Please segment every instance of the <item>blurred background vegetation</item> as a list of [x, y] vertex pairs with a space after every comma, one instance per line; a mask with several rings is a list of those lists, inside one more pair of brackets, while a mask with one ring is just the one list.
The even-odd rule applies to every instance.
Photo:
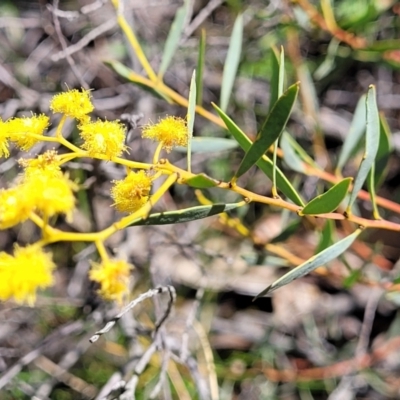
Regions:
[[[107, 246], [119, 256], [127, 257], [136, 267], [132, 299], [156, 285], [173, 285], [177, 291], [176, 305], [163, 333], [164, 348], [155, 353], [139, 378], [136, 393], [138, 399], [390, 399], [400, 398], [400, 325], [398, 281], [400, 274], [400, 233], [373, 230], [330, 266], [278, 290], [272, 296], [252, 301], [253, 297], [293, 264], [293, 258], [300, 263], [312, 256], [322, 237], [334, 240], [350, 231], [345, 222], [325, 227], [321, 221], [300, 223], [280, 210], [252, 203], [245, 210], [224, 219], [214, 218], [184, 224], [161, 227], [134, 227], [113, 236]], [[244, 28], [240, 65], [226, 113], [253, 139], [268, 112], [272, 74], [271, 51], [285, 47], [287, 84], [301, 81], [300, 97], [287, 128], [300, 146], [297, 157], [311, 156], [322, 170], [332, 174], [360, 98], [372, 83], [377, 86], [378, 106], [389, 124], [391, 151], [384, 164], [378, 195], [397, 203], [400, 199], [400, 4], [394, 0], [192, 1], [181, 42], [165, 75], [164, 83], [187, 98], [191, 75], [197, 64], [200, 38], [204, 29], [206, 40], [202, 106], [212, 112], [211, 102], [219, 103], [222, 76], [233, 26], [238, 13], [243, 14]], [[34, 309], [9, 302], [0, 305], [0, 396], [6, 400], [31, 398], [60, 400], [102, 398], [114, 383], [130, 373], [153, 339], [149, 333], [166, 299], [144, 302], [92, 346], [87, 339], [120, 311], [118, 305], [101, 302], [86, 276], [95, 249], [82, 243], [59, 243], [52, 246], [57, 267], [55, 288], [40, 295]], [[67, 88], [92, 87], [96, 117], [114, 120], [130, 114], [129, 159], [150, 162], [155, 146], [140, 138], [140, 125], [167, 115], [185, 116], [187, 111], [126, 80], [110, 67], [110, 62], [119, 61], [138, 73], [144, 72], [117, 24], [115, 11], [109, 1], [0, 1], [0, 114], [2, 119], [34, 113], [47, 113], [50, 96]], [[79, 213], [72, 224], [59, 220], [58, 227], [79, 232], [102, 229], [116, 219], [108, 194], [111, 180], [122, 178], [124, 171], [106, 162], [83, 160], [69, 164], [70, 175], [87, 189], [78, 193]], [[151, 64], [157, 71], [171, 24], [182, 1], [171, 0], [125, 1], [124, 15], [137, 35]], [[240, 149], [211, 154], [198, 154], [193, 156], [193, 169], [228, 182], [244, 154]], [[279, 163], [307, 201], [327, 187], [318, 176], [300, 174], [283, 162]], [[189, 187], [176, 185], [157, 206], [158, 211], [179, 209], [197, 204], [194, 193]], [[0, 249], [10, 251], [14, 243], [27, 244], [39, 235], [34, 226], [26, 223], [23, 228], [0, 231]], [[242, 186], [262, 195], [271, 194], [271, 184], [260, 170], [253, 169], [243, 177]], [[23, 155], [14, 150], [12, 156], [0, 164], [0, 186], [5, 187], [19, 172], [16, 161]], [[227, 131], [200, 116], [195, 120], [195, 136], [229, 137]], [[344, 176], [355, 176], [363, 153], [361, 142], [342, 171]], [[236, 194], [210, 189], [205, 194], [216, 203], [238, 201]], [[253, 241], [242, 237], [233, 226], [238, 219], [252, 232]], [[360, 216], [371, 216], [370, 201], [358, 202]], [[174, 151], [167, 158], [184, 168], [185, 160], [183, 154]], [[65, 135], [79, 143], [76, 127], [70, 122]], [[173, 358], [187, 339], [185, 363]], [[382, 211], [385, 218], [400, 223], [399, 214], [387, 209]], [[43, 143], [30, 153], [34, 155], [48, 147]]]

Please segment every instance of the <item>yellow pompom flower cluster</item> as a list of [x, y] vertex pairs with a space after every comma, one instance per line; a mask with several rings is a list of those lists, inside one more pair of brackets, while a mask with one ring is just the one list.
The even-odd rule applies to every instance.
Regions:
[[32, 306], [35, 300], [37, 288], [45, 288], [51, 286], [53, 282], [52, 272], [55, 267], [50, 255], [37, 246], [33, 245], [24, 248], [16, 246], [14, 252], [14, 256], [8, 254], [4, 252], [0, 252], [0, 299], [4, 301], [14, 298], [19, 303], [27, 303]]
[[156, 124], [149, 124], [144, 127], [142, 131], [142, 137], [154, 140], [162, 143], [162, 147], [168, 152], [175, 146], [187, 146], [188, 138], [187, 127], [185, 119], [176, 117], [170, 116], [161, 120]]
[[25, 151], [27, 151], [33, 147], [37, 143], [41, 140], [41, 137], [49, 124], [49, 118], [44, 115], [34, 115], [30, 117], [14, 118], [4, 122], [0, 118], [0, 157], [2, 156], [9, 157], [8, 141], [14, 142], [17, 147]]
[[25, 173], [19, 178], [19, 182], [12, 188], [0, 190], [0, 229], [6, 229], [25, 221], [32, 212], [37, 212], [48, 218], [61, 213], [70, 218], [75, 205], [75, 198], [73, 192], [78, 189], [77, 185], [61, 172], [58, 162], [58, 157], [55, 151], [51, 151], [43, 154], [36, 159], [30, 160], [23, 160], [19, 163], [25, 167]]
[[113, 181], [114, 185], [111, 190], [111, 196], [114, 201], [114, 205], [117, 210], [121, 212], [133, 213], [139, 209], [148, 201], [152, 182], [151, 178], [142, 170], [138, 172], [130, 171], [125, 179], [117, 181]]
[[82, 148], [88, 151], [89, 156], [93, 157], [100, 156], [105, 156], [110, 160], [114, 157], [120, 156], [126, 149], [125, 143], [125, 126], [118, 121], [103, 121], [99, 120], [94, 122], [85, 122], [79, 125], [80, 135], [84, 141]]
[[115, 300], [121, 303], [124, 296], [128, 293], [129, 287], [130, 272], [134, 267], [122, 260], [108, 260], [101, 263], [93, 263], [91, 270], [89, 272], [90, 279], [100, 284], [99, 292], [102, 297], [109, 300]]
[[69, 117], [74, 118], [78, 120], [86, 120], [88, 114], [94, 110], [94, 107], [91, 101], [91, 95], [89, 90], [82, 90], [81, 92], [75, 89], [66, 92], [55, 95], [52, 99], [50, 103], [50, 109], [55, 113], [61, 113]]

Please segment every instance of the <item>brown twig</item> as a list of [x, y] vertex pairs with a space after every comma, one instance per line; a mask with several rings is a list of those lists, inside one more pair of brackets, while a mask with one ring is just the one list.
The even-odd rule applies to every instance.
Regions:
[[314, 6], [310, 4], [308, 0], [291, 0], [291, 2], [300, 6], [308, 16], [312, 22], [318, 26], [319, 28], [328, 32], [338, 40], [347, 44], [354, 49], [362, 49], [367, 47], [367, 41], [365, 38], [357, 36], [350, 32], [343, 30], [336, 25], [332, 26], [329, 25], [321, 14], [317, 10]]
[[342, 377], [360, 370], [368, 368], [377, 363], [384, 360], [388, 355], [400, 349], [400, 337], [398, 336], [391, 339], [370, 353], [366, 354], [347, 360], [338, 362], [328, 366], [296, 370], [295, 369], [279, 370], [267, 367], [261, 369], [268, 380], [275, 382], [295, 382], [319, 380]]

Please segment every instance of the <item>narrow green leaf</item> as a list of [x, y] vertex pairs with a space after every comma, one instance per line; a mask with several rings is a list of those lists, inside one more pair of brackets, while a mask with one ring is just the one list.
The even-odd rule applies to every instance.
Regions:
[[366, 114], [366, 109], [365, 105], [366, 97], [367, 96], [363, 95], [358, 102], [349, 130], [343, 144], [339, 157], [337, 164], [336, 171], [340, 172], [350, 157], [356, 147], [360, 143], [363, 133], [365, 132]]
[[320, 240], [316, 248], [315, 253], [316, 254], [317, 254], [324, 250], [334, 243], [334, 237], [333, 237], [335, 229], [335, 224], [333, 220], [326, 219], [324, 227], [322, 230]]
[[346, 277], [343, 281], [343, 288], [349, 290], [347, 289], [351, 289], [360, 279], [362, 275], [362, 274], [361, 270], [354, 270], [352, 271], [351, 271], [350, 275]]
[[376, 157], [375, 161], [370, 170], [367, 179], [368, 188], [370, 195], [373, 208], [373, 215], [375, 219], [381, 219], [379, 212], [377, 203], [376, 198], [376, 191], [382, 182], [387, 171], [387, 165], [390, 155], [392, 148], [390, 138], [390, 130], [386, 121], [383, 115], [380, 115], [380, 126], [379, 143]]
[[229, 203], [227, 204], [221, 203], [210, 205], [198, 206], [176, 211], [171, 211], [160, 213], [151, 214], [146, 218], [139, 218], [133, 222], [130, 226], [147, 225], [161, 225], [181, 223], [188, 222], [209, 217], [241, 207], [247, 204], [243, 201], [238, 203]]
[[185, 0], [184, 5], [177, 10], [174, 20], [172, 24], [166, 41], [164, 46], [164, 50], [160, 67], [158, 74], [159, 78], [162, 78], [167, 70], [178, 47], [181, 36], [184, 28], [185, 20], [190, 8], [189, 5], [189, 1]]
[[232, 33], [231, 37], [228, 51], [224, 66], [223, 76], [222, 80], [221, 91], [220, 105], [222, 110], [226, 111], [228, 106], [229, 100], [231, 95], [239, 64], [241, 52], [243, 31], [243, 18], [242, 14], [239, 14], [235, 22]]
[[199, 174], [194, 177], [184, 181], [184, 183], [185, 183], [192, 187], [203, 189], [217, 186], [220, 182], [219, 181], [212, 178], [203, 173], [202, 173], [200, 174]]
[[367, 183], [371, 200], [373, 210], [373, 214], [374, 218], [378, 220], [381, 219], [379, 212], [377, 203], [376, 198], [376, 193], [375, 172], [375, 162], [374, 162], [368, 174], [367, 181]]
[[[282, 95], [283, 93], [284, 79], [285, 70], [284, 65], [284, 49], [281, 45], [280, 59], [279, 66], [278, 93], [278, 100]], [[277, 153], [278, 147], [279, 137], [274, 141], [273, 160], [273, 174], [272, 193], [274, 197], [278, 197], [278, 195], [276, 187], [276, 179], [277, 157]]]
[[162, 99], [166, 101], [170, 104], [174, 103], [170, 98], [160, 91], [146, 85], [140, 81], [141, 77], [136, 74], [133, 70], [127, 67], [123, 64], [117, 61], [111, 60], [113, 61], [105, 61], [105, 64], [109, 66], [112, 69], [120, 76], [138, 86], [144, 90], [152, 94], [158, 98]]
[[[193, 137], [191, 141], [191, 153], [211, 153], [229, 150], [236, 148], [238, 144], [235, 140], [223, 138], [213, 137]], [[173, 150], [180, 152], [187, 153], [187, 147], [176, 146]]]
[[202, 28], [199, 44], [198, 55], [198, 59], [196, 71], [197, 71], [196, 78], [196, 87], [197, 89], [196, 102], [197, 106], [202, 104], [203, 87], [203, 78], [205, 62], [206, 37], [206, 30]]
[[362, 231], [361, 229], [357, 229], [355, 232], [336, 243], [319, 253], [315, 255], [305, 262], [284, 275], [269, 286], [255, 297], [256, 299], [290, 283], [294, 280], [304, 276], [321, 266], [331, 261], [336, 258], [347, 250]]
[[355, 180], [353, 188], [347, 208], [346, 212], [350, 213], [352, 205], [362, 187], [375, 160], [379, 144], [380, 125], [379, 124], [379, 115], [376, 100], [376, 93], [375, 86], [371, 85], [369, 88], [366, 101], [366, 115], [367, 119], [366, 132], [366, 146], [365, 153]]
[[[228, 130], [244, 151], [248, 151], [252, 145], [252, 141], [247, 136], [235, 123], [235, 122], [226, 115], [219, 107], [212, 103], [213, 106], [225, 124]], [[279, 189], [291, 200], [298, 206], [304, 206], [304, 202], [293, 186], [279, 168], [277, 170], [277, 184]], [[265, 155], [255, 164], [272, 180], [272, 161]]]
[[377, 154], [375, 161], [375, 178], [374, 176], [375, 187], [378, 188], [381, 184], [385, 177], [387, 172], [387, 166], [392, 150], [391, 136], [391, 132], [385, 117], [382, 113], [380, 116], [380, 127], [379, 144]]
[[292, 170], [297, 172], [304, 173], [305, 171], [302, 160], [300, 158], [292, 146], [290, 139], [290, 135], [287, 131], [283, 131], [281, 136], [280, 143], [281, 148], [283, 151], [283, 159], [286, 163]]
[[270, 82], [270, 93], [269, 108], [268, 112], [270, 112], [275, 104], [279, 97], [279, 69], [280, 67], [278, 51], [276, 48], [271, 48], [271, 51], [270, 56], [272, 72]]
[[348, 193], [349, 188], [352, 178], [346, 178], [336, 184], [326, 192], [318, 196], [313, 199], [301, 210], [300, 215], [315, 215], [329, 213], [337, 209]]
[[190, 87], [188, 103], [187, 122], [188, 139], [187, 148], [187, 168], [190, 173], [191, 170], [191, 147], [193, 135], [193, 130], [195, 117], [196, 99], [196, 71], [193, 71]]
[[257, 162], [280, 135], [284, 129], [288, 120], [299, 90], [299, 83], [296, 83], [288, 88], [288, 89], [277, 101], [264, 123], [258, 135], [243, 159], [235, 175], [235, 179], [239, 177], [249, 170]]

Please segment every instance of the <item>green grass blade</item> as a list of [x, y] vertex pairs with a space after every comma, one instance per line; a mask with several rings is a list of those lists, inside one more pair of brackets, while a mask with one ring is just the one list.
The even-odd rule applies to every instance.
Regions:
[[196, 87], [197, 89], [196, 102], [197, 106], [202, 104], [203, 88], [203, 80], [205, 61], [206, 38], [206, 33], [205, 29], [202, 29], [200, 39], [198, 53], [198, 59], [196, 71], [197, 71], [196, 76]]
[[391, 132], [387, 122], [383, 114], [380, 114], [380, 130], [379, 143], [376, 160], [375, 161], [375, 178], [374, 176], [375, 187], [378, 188], [386, 176], [389, 158], [392, 151]]
[[364, 156], [357, 174], [346, 212], [350, 214], [352, 205], [355, 200], [365, 181], [371, 168], [375, 161], [379, 145], [379, 136], [380, 132], [379, 115], [376, 100], [376, 93], [375, 86], [371, 85], [369, 88], [366, 101], [366, 115], [367, 119], [366, 132], [366, 146]]
[[270, 93], [269, 108], [268, 112], [271, 112], [272, 109], [279, 97], [279, 69], [280, 67], [278, 51], [274, 46], [271, 50], [270, 56], [272, 72], [270, 82]]
[[[240, 128], [217, 106], [214, 103], [213, 106], [225, 124], [228, 130], [244, 151], [248, 151], [252, 145], [252, 142]], [[292, 201], [299, 206], [304, 206], [304, 203], [301, 197], [290, 182], [285, 176], [280, 169], [277, 169], [277, 184], [279, 189]], [[272, 180], [272, 161], [265, 155], [255, 164]]]
[[147, 225], [162, 225], [184, 223], [205, 218], [235, 209], [247, 205], [244, 201], [237, 203], [229, 203], [227, 204], [221, 203], [210, 205], [198, 206], [175, 211], [171, 211], [160, 213], [151, 214], [145, 218], [146, 217], [140, 218], [132, 222], [130, 226]]
[[274, 282], [264, 290], [257, 295], [255, 299], [265, 295], [273, 291], [290, 283], [295, 280], [308, 274], [320, 266], [324, 265], [336, 258], [347, 250], [362, 231], [361, 229], [357, 229], [355, 232], [317, 254], [299, 266], [295, 268]]
[[193, 133], [194, 122], [195, 118], [196, 98], [196, 71], [193, 71], [190, 87], [188, 103], [187, 122], [188, 139], [187, 150], [187, 168], [190, 173], [191, 170], [191, 148]]
[[221, 91], [220, 106], [222, 110], [226, 111], [228, 106], [229, 100], [231, 95], [239, 64], [241, 52], [243, 31], [243, 16], [239, 14], [235, 22], [232, 33], [226, 60], [225, 61], [222, 82]]
[[322, 230], [320, 240], [315, 250], [315, 254], [317, 254], [321, 252], [333, 244], [335, 240], [334, 241], [335, 224], [333, 220], [328, 220], [328, 218], [325, 222], [324, 228]]
[[[281, 49], [279, 66], [278, 89], [278, 99], [282, 96], [283, 92], [284, 82], [285, 67], [284, 66], [284, 50], [282, 46]], [[278, 197], [278, 195], [276, 185], [276, 172], [277, 154], [279, 138], [277, 138], [274, 143], [273, 158], [273, 166], [272, 193], [274, 197]]]
[[269, 148], [279, 137], [281, 133], [284, 129], [289, 118], [299, 90], [299, 82], [287, 88], [289, 89], [280, 97], [267, 117], [263, 125], [254, 142], [250, 148], [246, 153], [235, 175], [235, 179], [239, 177], [249, 170], [263, 155]]
[[300, 215], [315, 215], [329, 213], [337, 209], [346, 196], [347, 195], [352, 178], [346, 178], [336, 184], [326, 192], [318, 196], [313, 199], [301, 210]]
[[190, 8], [189, 5], [189, 1], [185, 0], [184, 5], [178, 9], [173, 22], [170, 29], [165, 45], [161, 63], [158, 74], [158, 76], [161, 80], [167, 70], [178, 47], [179, 43], [183, 30], [186, 16]]

